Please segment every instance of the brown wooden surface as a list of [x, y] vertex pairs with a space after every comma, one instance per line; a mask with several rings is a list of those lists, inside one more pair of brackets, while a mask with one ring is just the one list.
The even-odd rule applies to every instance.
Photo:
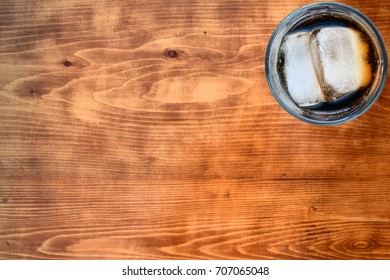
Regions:
[[[285, 112], [271, 95], [264, 73], [264, 56], [267, 43], [274, 28], [286, 15], [309, 1], [183, 1], [140, 1], [110, 0], [104, 1], [0, 0], [0, 258], [9, 259], [276, 259], [390, 259], [390, 80], [377, 102], [365, 115], [350, 123], [335, 127], [318, 127], [300, 122]], [[390, 1], [345, 1], [369, 16], [379, 29], [390, 50]]]

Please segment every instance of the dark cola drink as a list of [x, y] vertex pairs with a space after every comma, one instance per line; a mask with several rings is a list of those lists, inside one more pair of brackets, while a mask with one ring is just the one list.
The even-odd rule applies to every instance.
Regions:
[[378, 63], [378, 57], [371, 39], [358, 25], [347, 19], [325, 16], [319, 16], [306, 21], [289, 31], [284, 37], [279, 51], [278, 70], [281, 80], [287, 91], [296, 104], [301, 107], [331, 109], [335, 107], [346, 106], [346, 103], [356, 101], [356, 99], [361, 98], [368, 92], [377, 71]]

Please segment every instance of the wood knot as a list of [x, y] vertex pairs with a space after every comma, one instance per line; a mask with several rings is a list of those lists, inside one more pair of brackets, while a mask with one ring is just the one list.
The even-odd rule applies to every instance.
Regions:
[[356, 249], [366, 249], [372, 245], [371, 242], [370, 242], [366, 240], [358, 240], [354, 242], [353, 245]]
[[307, 215], [311, 215], [317, 212], [318, 212], [318, 208], [316, 206], [312, 205], [308, 207], [307, 211]]
[[72, 63], [70, 61], [66, 60], [67, 61], [63, 61], [65, 62], [63, 63], [65, 67], [68, 67], [72, 65]]
[[168, 57], [173, 58], [177, 57], [178, 53], [174, 50], [168, 50], [167, 55]]
[[376, 241], [370, 238], [358, 238], [356, 239], [350, 240], [347, 245], [349, 250], [358, 251], [362, 251], [367, 252], [373, 250], [376, 246]]

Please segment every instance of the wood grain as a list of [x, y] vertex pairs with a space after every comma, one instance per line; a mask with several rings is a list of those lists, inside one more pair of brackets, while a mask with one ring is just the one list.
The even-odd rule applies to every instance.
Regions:
[[[350, 123], [334, 127], [318, 127], [299, 122], [280, 108], [268, 89], [264, 72], [264, 54], [270, 35], [278, 23], [289, 13], [308, 1], [137, 1], [55, 1], [0, 0], [0, 258], [7, 259], [390, 259], [390, 86], [388, 81], [380, 98], [365, 115]], [[377, 25], [389, 50], [390, 30], [390, 1], [353, 1], [344, 2], [361, 10]]]

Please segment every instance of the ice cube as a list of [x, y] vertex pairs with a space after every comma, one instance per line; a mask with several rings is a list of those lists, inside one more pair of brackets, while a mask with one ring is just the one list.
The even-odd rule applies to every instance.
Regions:
[[346, 27], [325, 27], [313, 32], [314, 44], [312, 41], [313, 54], [317, 49], [318, 58], [313, 58], [320, 62], [320, 81], [323, 85], [324, 94], [329, 101], [336, 99], [355, 92], [361, 88], [367, 86], [371, 79], [371, 69], [368, 60], [369, 45], [362, 39], [360, 32]]
[[317, 105], [325, 100], [324, 96], [321, 89], [311, 55], [311, 48], [310, 39], [311, 33], [307, 32], [297, 32], [286, 36], [283, 41], [281, 49], [284, 54], [284, 73], [288, 92], [294, 101], [300, 106], [305, 107]]

